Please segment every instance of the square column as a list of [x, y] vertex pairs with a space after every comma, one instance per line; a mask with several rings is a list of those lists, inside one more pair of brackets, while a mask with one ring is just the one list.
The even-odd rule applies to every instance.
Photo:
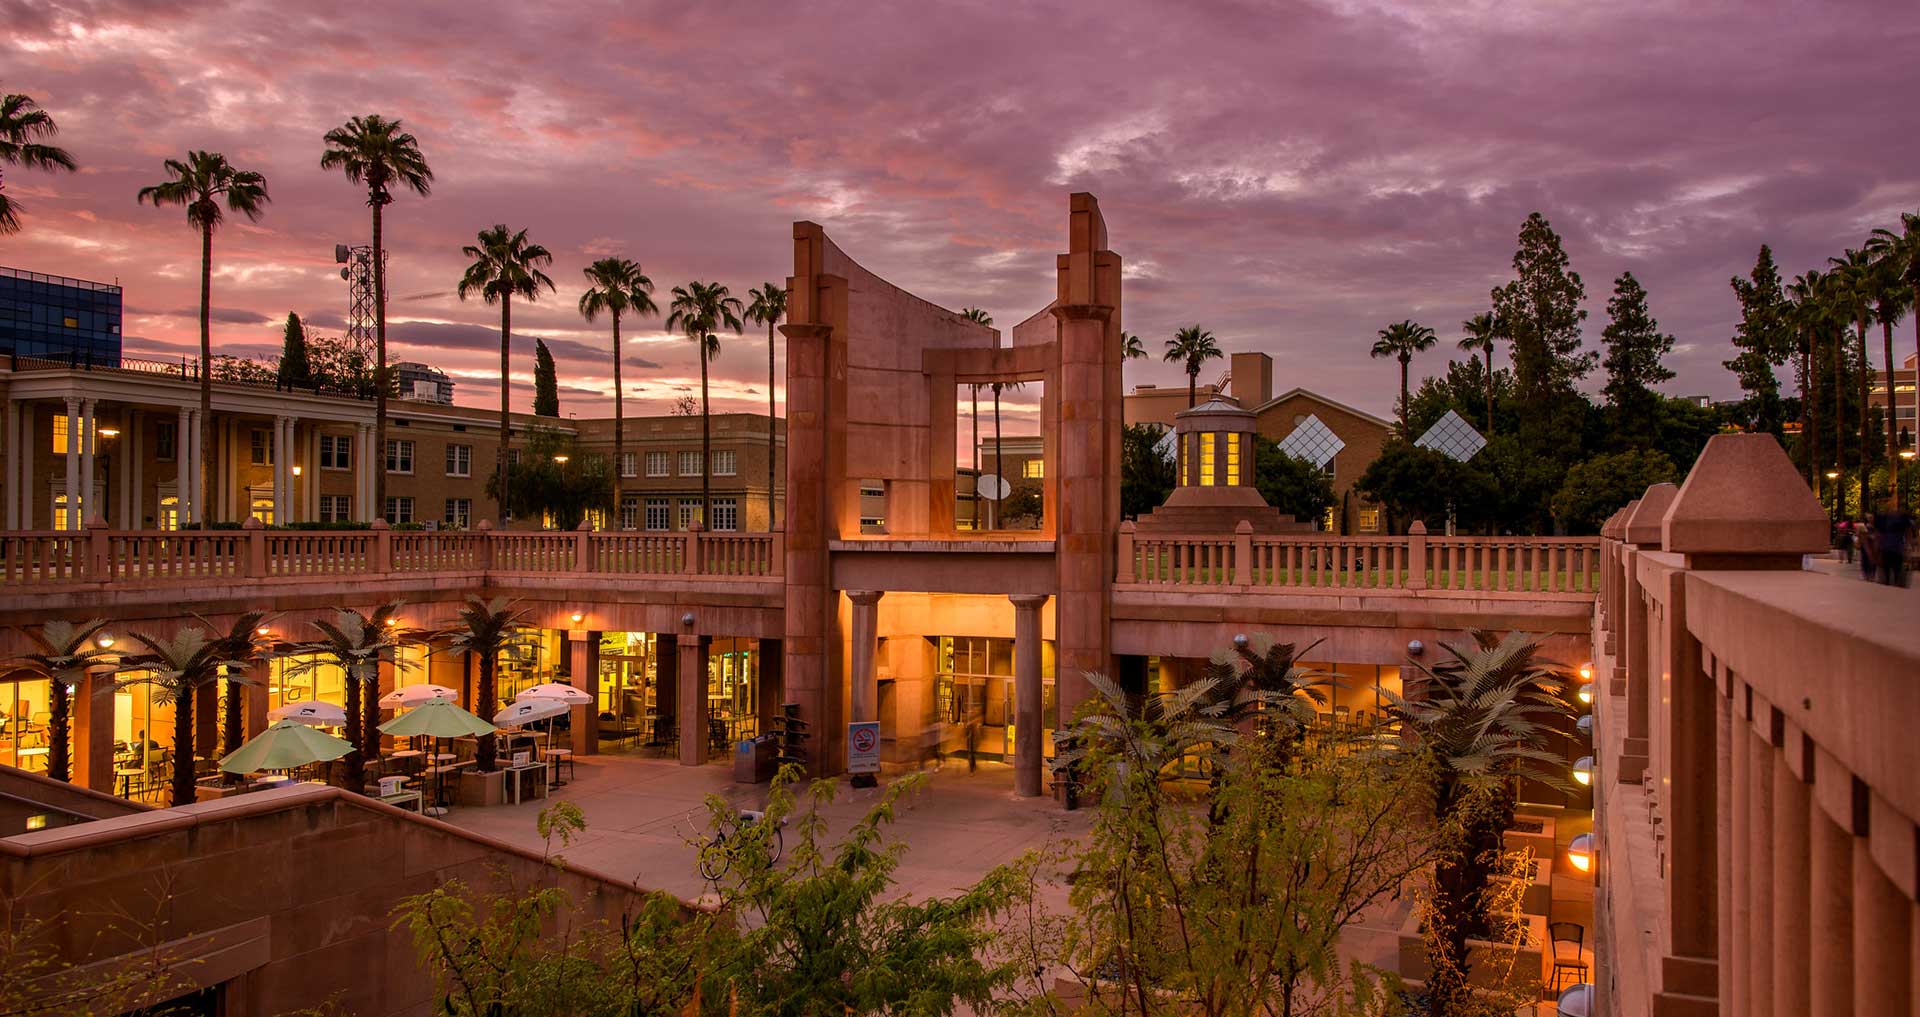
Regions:
[[192, 423], [192, 412], [185, 407], [178, 409], [174, 447], [176, 511], [177, 519], [182, 526], [194, 519], [194, 494], [190, 469], [192, 442], [190, 438]]
[[1041, 629], [1040, 611], [1048, 599], [1046, 595], [1011, 595], [1015, 611], [1014, 644], [1015, 696], [1015, 793], [1024, 797], [1040, 796], [1043, 784], [1041, 771], [1044, 753], [1041, 741], [1043, 695]]
[[569, 630], [569, 675], [572, 685], [593, 698], [591, 703], [574, 705], [570, 709], [570, 747], [576, 755], [597, 754], [597, 710], [599, 701], [597, 655], [600, 633], [595, 631]]
[[187, 478], [187, 485], [190, 492], [190, 521], [196, 523], [207, 521], [209, 517], [208, 509], [211, 498], [205, 487], [204, 466], [204, 439], [203, 430], [205, 423], [199, 410], [187, 410], [186, 414], [189, 424], [177, 445], [176, 454], [185, 456], [180, 465]]
[[80, 444], [79, 437], [82, 420], [80, 412], [80, 399], [73, 397], [65, 399], [67, 442], [65, 461], [65, 508], [54, 524], [55, 529], [76, 530], [82, 525], [78, 510], [80, 474]]
[[685, 633], [676, 635], [678, 720], [679, 736], [679, 763], [686, 766], [697, 766], [707, 763], [708, 716], [706, 678], [707, 637]]
[[69, 504], [77, 507], [79, 525], [84, 527], [88, 521], [97, 516], [104, 518], [105, 512], [93, 502], [96, 472], [97, 413], [97, 400], [85, 399], [82, 403], [82, 422], [79, 438], [81, 445], [81, 485], [78, 493], [69, 490]]
[[877, 603], [883, 594], [878, 591], [846, 591], [852, 604], [850, 650], [851, 722], [878, 721], [877, 642]]

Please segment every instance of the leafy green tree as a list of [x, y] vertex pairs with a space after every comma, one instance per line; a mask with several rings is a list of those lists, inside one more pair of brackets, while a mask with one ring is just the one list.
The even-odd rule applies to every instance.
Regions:
[[720, 344], [716, 331], [729, 327], [736, 335], [742, 332], [742, 303], [724, 284], [693, 281], [672, 290], [671, 310], [666, 322], [668, 330], [679, 329], [695, 343], [701, 374], [702, 467], [702, 502], [701, 525], [709, 525], [711, 518], [711, 435], [709, 377], [709, 364], [720, 352]]
[[260, 360], [238, 357], [226, 354], [215, 354], [210, 362], [209, 373], [214, 381], [255, 385], [274, 385], [278, 376], [276, 367]]
[[[46, 143], [59, 132], [55, 120], [31, 97], [21, 93], [0, 94], [0, 166], [22, 166], [30, 169], [76, 171], [77, 163], [65, 149]], [[18, 214], [21, 208], [5, 191], [0, 191], [0, 236], [15, 233], [21, 229]]]
[[1441, 453], [1400, 439], [1392, 439], [1354, 485], [1357, 490], [1387, 509], [1391, 531], [1402, 532], [1415, 518], [1424, 522], [1432, 532], [1441, 530], [1451, 510], [1460, 526], [1472, 528], [1498, 520], [1495, 486], [1489, 475], [1471, 463], [1461, 463]]
[[276, 384], [283, 389], [311, 387], [314, 383], [312, 369], [308, 356], [305, 330], [297, 314], [289, 313], [283, 333], [283, 348], [276, 370]]
[[386, 659], [398, 672], [410, 664], [396, 652], [402, 643], [420, 638], [420, 633], [399, 628], [396, 617], [402, 605], [396, 601], [382, 604], [369, 613], [353, 609], [338, 609], [332, 618], [316, 619], [310, 623], [319, 637], [289, 646], [290, 662], [286, 665], [289, 678], [316, 673], [324, 668], [338, 668], [345, 677], [346, 740], [356, 748], [345, 757], [345, 785], [356, 792], [365, 785], [365, 765], [379, 759], [379, 664]]
[[[1470, 358], [1463, 361], [1450, 360], [1444, 375], [1426, 377], [1412, 395], [1409, 410], [1409, 433], [1417, 438], [1431, 428], [1451, 409], [1469, 423], [1487, 420], [1497, 410], [1496, 426], [1486, 428], [1482, 436], [1492, 438], [1495, 434], [1514, 432], [1517, 421], [1511, 371], [1498, 369], [1492, 377], [1488, 377], [1482, 361]], [[1493, 393], [1493, 405], [1487, 404], [1488, 392]]]
[[227, 660], [222, 670], [224, 679], [220, 752], [223, 756], [238, 750], [244, 742], [245, 715], [244, 686], [253, 683], [245, 672], [272, 659], [276, 654], [266, 626], [269, 617], [264, 611], [241, 615], [219, 639], [218, 653]]
[[[319, 163], [323, 170], [340, 169], [351, 184], [366, 185], [371, 213], [371, 236], [375, 321], [374, 375], [372, 379], [375, 401], [375, 449], [385, 449], [388, 414], [387, 400], [396, 380], [386, 375], [390, 361], [386, 347], [386, 289], [383, 209], [392, 202], [394, 189], [409, 190], [425, 198], [430, 192], [433, 175], [413, 136], [403, 130], [401, 121], [376, 115], [356, 116], [322, 136], [326, 147]], [[374, 505], [384, 505], [386, 476], [384, 469], [374, 471]]]
[[1495, 377], [1493, 358], [1496, 343], [1500, 336], [1500, 325], [1492, 312], [1483, 312], [1461, 322], [1461, 328], [1466, 334], [1457, 341], [1457, 348], [1469, 352], [1479, 352], [1484, 355], [1485, 365], [1483, 373], [1486, 386], [1485, 393], [1485, 423], [1488, 438], [1494, 433]]
[[1500, 333], [1510, 344], [1523, 446], [1531, 453], [1565, 463], [1578, 456], [1577, 437], [1571, 429], [1579, 421], [1567, 419], [1566, 402], [1576, 383], [1594, 369], [1598, 356], [1581, 348], [1581, 326], [1588, 313], [1581, 306], [1586, 294], [1580, 275], [1572, 269], [1559, 237], [1542, 214], [1535, 212], [1522, 224], [1512, 265], [1516, 278], [1491, 292], [1494, 316], [1500, 324]]
[[1734, 276], [1729, 282], [1741, 306], [1741, 320], [1731, 341], [1740, 352], [1722, 364], [1735, 374], [1746, 397], [1742, 415], [1744, 425], [1755, 431], [1781, 435], [1784, 415], [1775, 368], [1784, 365], [1794, 350], [1793, 327], [1784, 288], [1769, 247], [1763, 244], [1747, 280]]
[[553, 357], [542, 339], [536, 338], [534, 381], [533, 415], [556, 418], [560, 415], [555, 363]]
[[616, 529], [621, 525], [622, 495], [621, 477], [624, 461], [624, 420], [622, 370], [623, 353], [620, 334], [621, 319], [625, 314], [646, 315], [656, 314], [658, 309], [651, 296], [654, 285], [638, 263], [624, 257], [608, 257], [597, 260], [582, 271], [590, 286], [580, 297], [578, 308], [583, 317], [591, 323], [603, 312], [610, 316], [612, 328], [612, 359], [615, 418], [612, 484], [612, 500]]
[[1432, 329], [1405, 319], [1381, 330], [1370, 351], [1371, 358], [1396, 358], [1400, 366], [1400, 397], [1398, 404], [1402, 434], [1408, 437], [1409, 379], [1410, 362], [1414, 354], [1432, 348], [1438, 340]]
[[766, 281], [761, 287], [749, 289], [749, 301], [745, 314], [749, 320], [766, 325], [768, 332], [768, 405], [768, 521], [770, 529], [776, 528], [776, 458], [774, 451], [777, 445], [775, 421], [777, 416], [776, 397], [777, 382], [775, 361], [776, 343], [775, 339], [777, 323], [785, 316], [789, 291], [775, 283]]
[[1658, 395], [1652, 387], [1675, 377], [1661, 359], [1673, 350], [1674, 336], [1661, 332], [1647, 305], [1647, 293], [1630, 271], [1616, 278], [1614, 293], [1607, 304], [1609, 323], [1603, 332], [1607, 378], [1604, 393], [1613, 415], [1615, 441], [1629, 448], [1645, 439]]
[[1163, 360], [1167, 362], [1178, 362], [1189, 379], [1189, 409], [1196, 404], [1198, 375], [1208, 360], [1220, 359], [1224, 356], [1211, 332], [1204, 330], [1196, 324], [1178, 330], [1172, 338], [1167, 341]]
[[1281, 450], [1279, 443], [1262, 435], [1254, 434], [1254, 486], [1268, 505], [1301, 521], [1318, 521], [1336, 500], [1328, 472]]
[[607, 511], [612, 508], [613, 470], [602, 456], [582, 456], [574, 437], [549, 428], [532, 428], [526, 436], [525, 447], [518, 461], [508, 467], [504, 492], [492, 478], [487, 485], [488, 496], [503, 498], [509, 512], [517, 519], [550, 520], [554, 528], [569, 531], [578, 528], [590, 511]]
[[499, 304], [501, 311], [500, 399], [500, 441], [495, 474], [498, 524], [504, 526], [508, 511], [508, 468], [511, 446], [509, 395], [510, 388], [511, 306], [514, 296], [532, 302], [542, 289], [552, 292], [556, 286], [542, 269], [553, 260], [545, 247], [530, 242], [525, 229], [514, 232], [502, 223], [478, 232], [478, 244], [463, 246], [463, 255], [472, 259], [456, 289], [461, 300], [478, 293], [488, 305]]
[[[502, 656], [518, 652], [518, 638], [527, 625], [524, 613], [508, 598], [484, 599], [471, 595], [457, 614], [458, 622], [434, 637], [444, 641], [449, 651], [462, 654], [478, 672], [472, 711], [479, 716], [488, 720], [496, 713], [496, 681], [498, 664]], [[477, 768], [482, 772], [493, 772], [497, 767], [497, 741], [492, 732], [477, 739]]]
[[1690, 470], [1710, 438], [1732, 425], [1716, 411], [1684, 398], [1661, 397], [1653, 405], [1650, 448], [1664, 453], [1673, 463], [1679, 476], [1684, 477]]
[[1159, 507], [1178, 485], [1175, 460], [1160, 451], [1159, 446], [1168, 430], [1157, 423], [1125, 424], [1121, 438], [1121, 507], [1123, 519], [1136, 519]]
[[1607, 518], [1655, 484], [1675, 481], [1678, 475], [1673, 462], [1666, 454], [1654, 449], [1638, 449], [1615, 453], [1597, 455], [1572, 467], [1552, 501], [1554, 514], [1572, 534], [1594, 534]]
[[[1865, 478], [1876, 447], [1870, 435], [1867, 407], [1872, 370], [1867, 352], [1867, 327], [1874, 319], [1874, 308], [1883, 284], [1883, 278], [1870, 255], [1865, 250], [1847, 249], [1842, 256], [1830, 258], [1831, 273], [1829, 299], [1837, 313], [1843, 315], [1855, 328], [1855, 347], [1845, 350], [1845, 356], [1856, 360], [1860, 410], [1852, 418], [1858, 421], [1857, 453], [1860, 466], [1859, 477]], [[1839, 490], [1846, 491], [1844, 475]]]
[[11, 668], [27, 672], [49, 682], [48, 720], [48, 776], [55, 781], [70, 781], [70, 725], [73, 694], [91, 668], [110, 665], [113, 661], [109, 651], [98, 644], [98, 636], [107, 624], [106, 619], [95, 619], [81, 623], [59, 620], [50, 621], [32, 629], [22, 627], [18, 629], [33, 645], [33, 649], [9, 664]]
[[212, 236], [223, 220], [223, 208], [257, 222], [270, 201], [265, 178], [257, 172], [240, 170], [229, 163], [223, 154], [191, 150], [185, 160], [165, 160], [166, 181], [140, 190], [136, 200], [155, 205], [185, 205], [190, 226], [199, 231], [202, 239], [200, 311], [201, 354], [200, 359], [200, 441], [203, 457], [198, 491], [193, 496], [194, 523], [212, 520], [211, 501], [207, 496], [209, 478], [215, 475], [215, 444], [212, 439], [212, 350], [210, 329]]

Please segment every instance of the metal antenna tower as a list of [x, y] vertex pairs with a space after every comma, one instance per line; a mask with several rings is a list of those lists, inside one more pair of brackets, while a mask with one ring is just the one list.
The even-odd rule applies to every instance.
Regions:
[[[373, 253], [370, 245], [356, 246], [336, 244], [335, 249], [336, 262], [342, 265], [341, 278], [349, 283], [349, 308], [346, 337], [368, 365], [372, 365], [375, 351], [375, 285], [373, 267]], [[387, 259], [383, 250], [383, 262]]]

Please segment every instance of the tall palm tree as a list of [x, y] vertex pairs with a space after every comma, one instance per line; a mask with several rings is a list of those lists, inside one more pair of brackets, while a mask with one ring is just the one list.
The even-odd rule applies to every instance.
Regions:
[[[471, 595], [458, 613], [459, 623], [439, 634], [450, 650], [463, 654], [470, 663], [478, 665], [478, 682], [472, 711], [483, 719], [490, 719], [495, 713], [497, 665], [502, 654], [514, 652], [517, 646], [516, 637], [526, 627], [523, 613], [507, 597], [485, 600]], [[478, 768], [485, 773], [496, 769], [496, 741], [492, 733], [481, 737], [478, 743]]]
[[1120, 335], [1123, 360], [1144, 359], [1149, 355], [1140, 336], [1123, 330]]
[[[78, 165], [66, 150], [44, 142], [57, 134], [58, 128], [54, 120], [32, 97], [22, 94], [0, 94], [0, 168], [11, 165], [33, 169], [75, 171]], [[0, 235], [15, 233], [21, 228], [18, 216], [19, 206], [0, 188]]]
[[201, 416], [198, 438], [201, 454], [200, 474], [193, 495], [193, 522], [207, 522], [211, 516], [206, 490], [216, 460], [212, 441], [211, 386], [212, 353], [210, 331], [212, 238], [223, 219], [223, 208], [257, 222], [270, 200], [265, 179], [260, 173], [236, 169], [223, 154], [191, 150], [184, 161], [168, 159], [163, 165], [169, 179], [138, 191], [137, 201], [159, 205], [185, 205], [189, 223], [201, 233], [202, 247], [200, 326], [201, 350], [199, 369]]
[[477, 244], [463, 246], [463, 255], [472, 259], [456, 289], [461, 301], [478, 292], [488, 305], [497, 304], [501, 307], [500, 399], [500, 435], [496, 469], [498, 523], [504, 526], [507, 519], [509, 480], [508, 464], [511, 444], [509, 398], [510, 385], [511, 301], [516, 296], [528, 301], [536, 300], [541, 289], [554, 291], [555, 285], [542, 269], [551, 263], [551, 255], [543, 246], [529, 242], [526, 230], [511, 231], [502, 223], [478, 232]]
[[239, 615], [226, 632], [218, 637], [220, 642], [219, 652], [229, 663], [223, 668], [225, 679], [222, 704], [221, 755], [237, 751], [244, 741], [244, 686], [252, 683], [242, 672], [271, 659], [274, 654], [267, 626], [268, 615], [263, 611]]
[[1370, 353], [1373, 358], [1397, 358], [1401, 375], [1399, 409], [1403, 437], [1409, 437], [1409, 374], [1410, 362], [1414, 354], [1432, 348], [1437, 341], [1436, 333], [1431, 329], [1408, 320], [1403, 320], [1380, 331]]
[[1823, 488], [1820, 466], [1818, 404], [1819, 393], [1818, 356], [1824, 320], [1821, 302], [1825, 286], [1824, 275], [1817, 270], [1811, 270], [1794, 278], [1787, 288], [1793, 300], [1790, 316], [1801, 339], [1800, 399], [1801, 403], [1801, 436], [1809, 486], [1818, 497]]
[[[168, 639], [136, 632], [131, 637], [145, 649], [122, 657], [116, 674], [139, 676], [121, 679], [119, 687], [147, 684], [153, 687], [155, 704], [174, 708], [171, 790], [171, 804], [178, 807], [195, 802], [195, 699], [201, 689], [214, 687], [230, 666], [244, 668], [256, 662], [231, 658], [232, 645], [227, 635], [216, 634], [201, 626], [187, 626]], [[235, 628], [255, 629], [265, 616], [265, 612], [249, 612], [236, 619]]]
[[622, 483], [621, 479], [624, 466], [622, 356], [620, 325], [623, 314], [651, 315], [658, 311], [651, 295], [655, 286], [638, 263], [624, 257], [607, 257], [596, 261], [582, 271], [591, 286], [579, 297], [579, 312], [591, 323], [603, 312], [610, 315], [612, 328], [612, 356], [615, 411], [613, 491], [614, 519], [623, 519]]
[[[1502, 832], [1510, 825], [1517, 782], [1525, 778], [1570, 791], [1563, 777], [1566, 760], [1546, 747], [1572, 720], [1574, 709], [1568, 694], [1573, 679], [1566, 667], [1540, 659], [1538, 639], [1516, 631], [1504, 637], [1473, 630], [1471, 647], [1442, 644], [1444, 660], [1432, 666], [1410, 660], [1414, 680], [1405, 684], [1405, 695], [1382, 689], [1391, 716], [1403, 723], [1434, 763], [1434, 814], [1443, 826], [1450, 826], [1461, 841], [1436, 867], [1431, 905], [1435, 913], [1454, 916], [1431, 947], [1446, 954], [1431, 965], [1437, 977], [1463, 977], [1467, 967], [1466, 939], [1482, 932], [1488, 921], [1480, 902], [1501, 845]], [[1429, 985], [1441, 999], [1461, 987]]]
[[[970, 496], [972, 512], [972, 530], [980, 530], [980, 493], [978, 481], [981, 475], [980, 464], [979, 392], [982, 385], [976, 383], [970, 386], [972, 427], [972, 462], [975, 484]], [[984, 310], [977, 307], [967, 307], [962, 310], [961, 315], [965, 319], [990, 328], [994, 319]]]
[[731, 328], [736, 335], [742, 331], [742, 303], [724, 284], [694, 281], [672, 290], [671, 312], [666, 323], [669, 329], [679, 328], [698, 348], [701, 376], [702, 456], [702, 527], [711, 526], [711, 468], [709, 362], [718, 355], [720, 344], [715, 332], [722, 327]]
[[[372, 252], [375, 311], [375, 364], [374, 373], [376, 412], [375, 455], [384, 455], [387, 427], [387, 399], [391, 381], [387, 376], [385, 303], [386, 299], [383, 235], [383, 207], [393, 201], [392, 191], [395, 186], [427, 197], [434, 177], [413, 136], [403, 131], [401, 121], [376, 115], [356, 116], [323, 136], [326, 147], [320, 162], [321, 169], [341, 169], [350, 183], [366, 185], [372, 214]], [[384, 506], [386, 470], [374, 469], [374, 507]]]
[[1841, 256], [1828, 259], [1834, 268], [1835, 300], [1855, 328], [1860, 370], [1858, 382], [1860, 402], [1858, 445], [1861, 512], [1866, 511], [1870, 498], [1867, 488], [1873, 447], [1870, 437], [1868, 407], [1872, 368], [1867, 352], [1867, 327], [1874, 318], [1874, 308], [1880, 281], [1873, 258], [1864, 250], [1848, 249]]
[[80, 623], [58, 620], [48, 622], [35, 629], [19, 628], [35, 647], [12, 664], [16, 667], [31, 672], [49, 683], [48, 733], [49, 737], [48, 776], [57, 781], [70, 781], [70, 726], [72, 695], [91, 667], [110, 664], [113, 659], [109, 651], [98, 643], [98, 636], [107, 623], [103, 618]]
[[1206, 361], [1223, 357], [1214, 336], [1197, 324], [1179, 329], [1167, 343], [1163, 359], [1167, 362], [1180, 362], [1189, 379], [1189, 409], [1195, 407], [1197, 395], [1197, 378]]
[[1920, 339], [1920, 215], [1906, 212], [1903, 216], [1904, 231], [1898, 233], [1885, 229], [1874, 229], [1865, 248], [1872, 257], [1877, 281], [1875, 314], [1882, 324], [1885, 362], [1887, 366], [1887, 457], [1889, 472], [1889, 491], [1897, 497], [1899, 490], [1899, 420], [1893, 345], [1893, 329], [1899, 318], [1910, 309], [1916, 311], [1916, 336]]
[[1496, 340], [1499, 330], [1498, 322], [1492, 312], [1483, 312], [1461, 322], [1461, 327], [1466, 334], [1457, 343], [1457, 348], [1466, 351], [1484, 353], [1485, 363], [1487, 408], [1486, 417], [1487, 436], [1491, 437], [1494, 432], [1494, 373], [1493, 360]]
[[749, 289], [750, 302], [745, 312], [748, 319], [765, 324], [768, 331], [769, 408], [768, 431], [768, 525], [771, 530], [775, 523], [775, 445], [776, 441], [775, 424], [776, 409], [775, 396], [775, 326], [785, 315], [788, 296], [787, 290], [770, 281], [760, 287]]
[[357, 791], [364, 786], [366, 764], [379, 759], [379, 663], [385, 658], [398, 670], [408, 665], [395, 651], [406, 640], [418, 638], [419, 634], [396, 624], [400, 602], [388, 602], [367, 613], [351, 609], [338, 609], [332, 619], [318, 619], [310, 622], [320, 637], [290, 646], [286, 651], [299, 657], [286, 671], [289, 678], [331, 667], [340, 668], [345, 678], [346, 739], [356, 748], [346, 756], [346, 786]]

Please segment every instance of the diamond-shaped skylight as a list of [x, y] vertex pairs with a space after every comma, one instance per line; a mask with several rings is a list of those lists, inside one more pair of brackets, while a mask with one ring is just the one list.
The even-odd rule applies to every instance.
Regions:
[[1414, 443], [1418, 446], [1432, 449], [1461, 462], [1469, 461], [1486, 446], [1487, 440], [1453, 410], [1450, 410]]
[[1167, 429], [1155, 444], [1155, 452], [1162, 457], [1170, 461], [1176, 459], [1177, 443], [1177, 433], [1172, 429]]
[[1279, 443], [1280, 449], [1289, 455], [1306, 461], [1323, 470], [1344, 447], [1344, 442], [1315, 415], [1309, 415], [1295, 430]]

